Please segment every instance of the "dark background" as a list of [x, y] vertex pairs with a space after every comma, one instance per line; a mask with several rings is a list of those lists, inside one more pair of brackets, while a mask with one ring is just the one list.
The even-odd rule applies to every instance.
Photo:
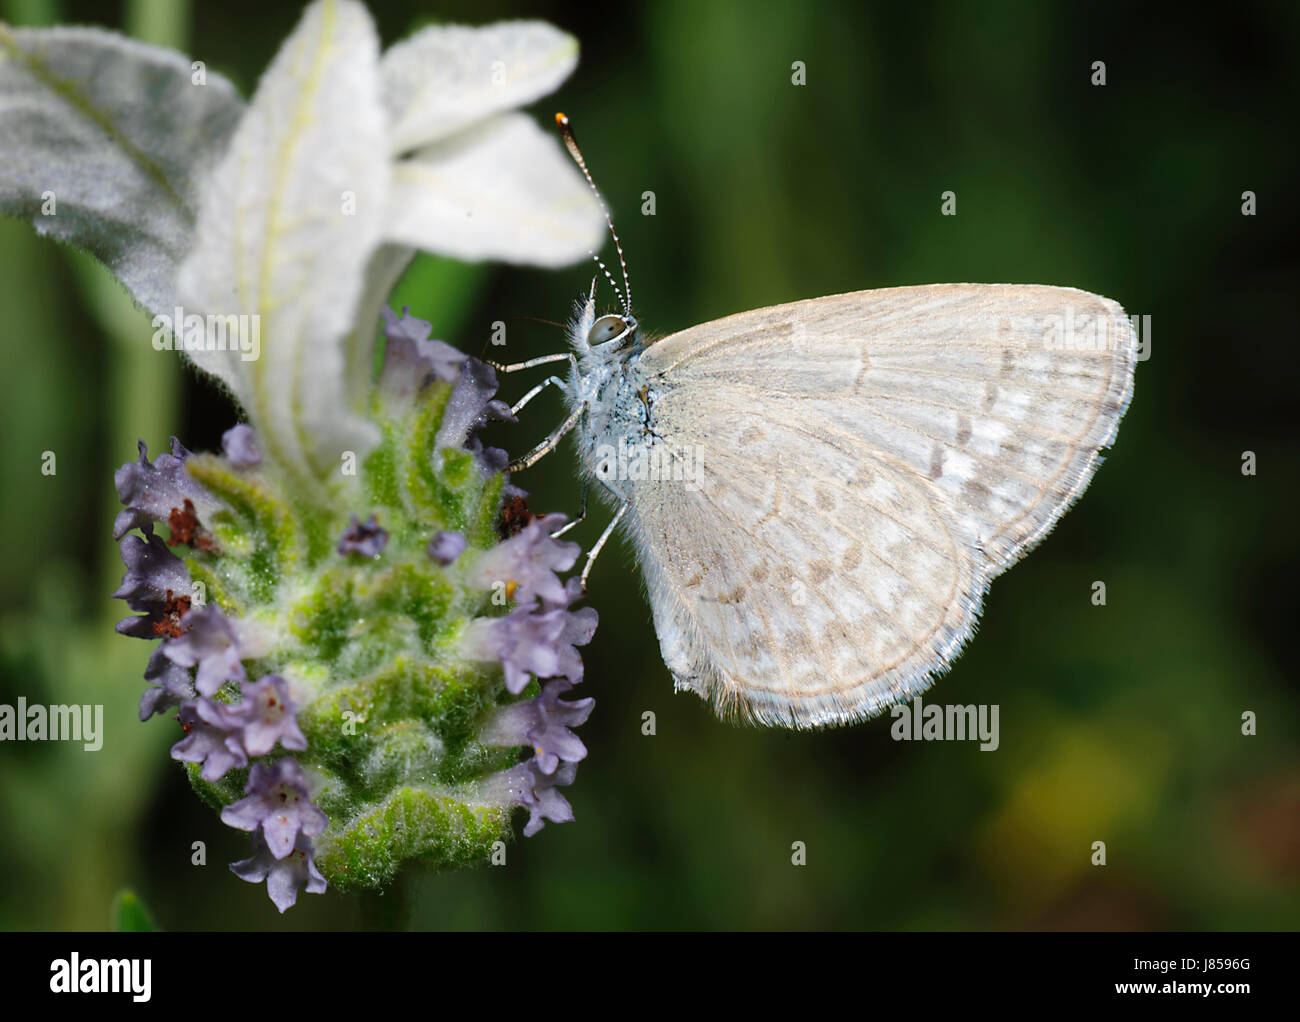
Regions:
[[[372, 2], [385, 45], [426, 21], [544, 17], [582, 40], [579, 71], [535, 112], [567, 111], [621, 229], [643, 327], [661, 334], [743, 309], [855, 289], [953, 281], [1036, 282], [1084, 287], [1151, 318], [1151, 350], [1114, 450], [1084, 498], [1035, 554], [993, 585], [978, 635], [932, 698], [1001, 705], [1001, 749], [982, 754], [973, 743], [893, 743], [887, 719], [817, 735], [722, 725], [694, 695], [673, 696], [629, 552], [617, 546], [597, 564], [591, 588], [602, 626], [584, 657], [596, 711], [581, 733], [591, 752], [568, 794], [578, 819], [512, 845], [508, 868], [407, 876], [415, 927], [1295, 929], [1300, 921], [1300, 762], [1295, 668], [1297, 228], [1295, 125], [1300, 8], [1237, 2], [1216, 20], [1124, 4], [718, 3], [672, 0], [636, 6], [500, 3]], [[155, 452], [174, 431], [193, 449], [214, 448], [237, 413], [206, 383], [149, 350], [147, 320], [90, 261], [0, 221], [1, 407], [0, 701], [105, 703], [107, 740], [98, 754], [56, 744], [0, 746], [0, 928], [102, 928], [114, 889], [134, 886], [167, 929], [349, 927], [385, 921], [371, 898], [308, 895], [285, 917], [225, 868], [247, 845], [196, 798], [165, 749], [176, 738], [168, 721], [135, 722], [146, 646], [111, 634], [120, 564], [110, 538], [113, 472], [143, 435]], [[563, 349], [562, 322], [591, 268], [552, 271], [419, 260], [394, 297], [463, 349], [483, 352], [492, 320], [508, 321], [511, 359]], [[111, 3], [4, 0], [0, 12], [12, 23], [94, 22], [181, 47], [250, 91], [301, 10], [291, 2]], [[538, 508], [575, 512], [579, 491], [566, 454], [520, 476]], [[533, 445], [562, 415], [552, 395], [494, 439], [518, 453]], [[607, 520], [600, 512], [575, 535], [589, 545]], [[190, 866], [190, 843], [208, 842], [208, 866]], [[939, 215], [943, 191], [957, 192], [958, 216]], [[55, 478], [38, 471], [45, 449], [60, 457]], [[1108, 865], [1089, 864], [1095, 840], [1107, 842]], [[1091, 86], [1092, 61], [1106, 61], [1107, 85]], [[792, 61], [807, 63], [807, 86], [791, 85]], [[1258, 736], [1240, 734], [1245, 710], [1258, 714]], [[1244, 190], [1257, 193], [1258, 216], [1241, 215]], [[1091, 605], [1093, 581], [1107, 582], [1107, 606]], [[1256, 452], [1258, 475], [1242, 476], [1242, 451]], [[792, 842], [807, 844], [807, 866], [791, 865]], [[643, 191], [655, 191], [657, 215], [641, 216]], [[641, 736], [644, 711], [657, 714], [657, 736]], [[504, 390], [512, 400], [530, 383], [513, 377]]]

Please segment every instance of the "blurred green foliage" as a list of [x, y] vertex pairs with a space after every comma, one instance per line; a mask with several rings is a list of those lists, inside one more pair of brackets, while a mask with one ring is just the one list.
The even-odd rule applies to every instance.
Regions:
[[125, 889], [118, 892], [114, 898], [111, 910], [111, 929], [116, 932], [155, 932], [158, 928], [148, 909], [134, 892]]
[[[1293, 5], [1236, 4], [1219, 25], [1183, 13], [1135, 15], [1127, 5], [660, 2], [590, 14], [587, 4], [388, 0], [371, 4], [386, 43], [427, 21], [546, 16], [584, 42], [579, 72], [537, 112], [568, 111], [621, 230], [643, 326], [661, 334], [742, 309], [860, 288], [952, 281], [1067, 283], [1103, 294], [1152, 319], [1152, 348], [1116, 446], [1086, 496], [1035, 554], [993, 585], [979, 634], [932, 698], [1001, 705], [1001, 749], [983, 754], [971, 743], [893, 743], [888, 719], [830, 733], [792, 734], [722, 725], [694, 696], [673, 697], [630, 555], [606, 554], [592, 577], [602, 626], [585, 659], [596, 712], [581, 733], [591, 752], [569, 794], [578, 819], [511, 846], [508, 867], [408, 877], [412, 926], [434, 928], [1296, 928], [1300, 923], [1300, 695], [1290, 661], [1297, 571], [1295, 398], [1297, 170], [1294, 128], [1300, 13]], [[147, 646], [113, 634], [112, 473], [143, 436], [156, 451], [174, 431], [193, 449], [214, 448], [237, 413], [212, 386], [150, 350], [148, 321], [94, 265], [0, 221], [0, 353], [4, 359], [0, 589], [0, 701], [105, 703], [106, 741], [97, 754], [57, 743], [0, 746], [0, 928], [102, 928], [114, 890], [130, 884], [166, 928], [331, 928], [402, 917], [338, 894], [304, 898], [286, 917], [225, 869], [247, 846], [195, 797], [165, 749], [177, 737], [169, 720], [134, 720]], [[494, 320], [507, 321], [510, 359], [561, 349], [561, 322], [592, 271], [473, 267], [420, 259], [395, 296], [465, 351], [483, 352]], [[13, 23], [93, 22], [186, 49], [250, 90], [301, 9], [291, 2], [130, 3], [7, 0], [0, 10]], [[537, 508], [575, 512], [579, 492], [563, 455], [519, 477]], [[492, 438], [516, 452], [531, 446], [561, 415], [554, 394]], [[943, 191], [957, 192], [958, 216], [938, 215]], [[1242, 191], [1258, 194], [1258, 216], [1241, 216]], [[599, 513], [576, 536], [590, 544], [606, 519]], [[1107, 842], [1108, 866], [1089, 865], [1095, 840]], [[1106, 61], [1108, 84], [1090, 85], [1092, 61]], [[1108, 605], [1091, 605], [1093, 580], [1107, 582]], [[57, 476], [39, 473], [44, 450], [57, 452]], [[1241, 735], [1243, 711], [1258, 714], [1258, 736]], [[1241, 475], [1244, 450], [1257, 452], [1258, 476]], [[794, 60], [806, 62], [807, 85], [790, 84]], [[807, 844], [807, 866], [790, 864], [794, 841]], [[195, 841], [207, 844], [206, 866], [191, 865]], [[656, 714], [657, 735], [642, 736], [644, 712]], [[655, 216], [640, 215], [646, 190], [655, 192]]]

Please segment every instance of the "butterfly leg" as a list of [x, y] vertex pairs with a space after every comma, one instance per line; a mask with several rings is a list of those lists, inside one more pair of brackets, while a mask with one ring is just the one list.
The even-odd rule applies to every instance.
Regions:
[[486, 364], [490, 366], [499, 372], [510, 373], [544, 364], [573, 359], [572, 353], [557, 353], [551, 355], [541, 356], [521, 362], [507, 365], [490, 360], [484, 360]]
[[565, 435], [575, 427], [584, 412], [584, 406], [580, 406], [573, 409], [566, 419], [545, 439], [527, 454], [509, 464], [506, 468], [507, 473], [515, 472], [530, 467], [548, 453], [554, 450]]
[[584, 595], [587, 591], [587, 580], [595, 560], [608, 540], [614, 530], [626, 513], [631, 503], [619, 490], [608, 483], [604, 483], [622, 502], [618, 510], [587, 555], [587, 559], [580, 577], [581, 590]]
[[558, 538], [585, 520], [587, 513], [587, 502], [589, 487], [589, 481], [584, 478], [582, 485], [579, 514], [576, 519], [567, 523], [559, 529], [552, 533], [552, 538]]
[[526, 406], [532, 399], [548, 386], [556, 386], [563, 392], [568, 394], [568, 384], [558, 377], [552, 376], [535, 386], [520, 399], [511, 409], [511, 414], [517, 416], [520, 410]]

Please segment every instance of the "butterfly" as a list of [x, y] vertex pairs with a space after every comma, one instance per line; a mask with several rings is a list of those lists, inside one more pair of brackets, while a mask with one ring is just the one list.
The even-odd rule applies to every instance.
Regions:
[[[614, 528], [621, 526], [632, 541], [643, 574], [663, 657], [677, 688], [710, 700], [720, 716], [797, 729], [843, 725], [870, 718], [928, 688], [970, 639], [991, 581], [1036, 546], [1088, 486], [1131, 398], [1136, 354], [1134, 331], [1118, 303], [1084, 291], [1047, 285], [947, 284], [860, 291], [742, 312], [649, 342], [633, 314], [625, 259], [610, 221], [623, 272], [620, 312], [597, 317], [594, 284], [569, 325], [572, 354], [545, 356], [504, 370], [568, 359], [569, 379], [553, 377], [529, 391], [515, 411], [549, 384], [565, 392], [570, 411], [563, 423], [509, 471], [526, 469], [575, 430], [583, 475], [614, 500], [615, 515], [587, 556], [582, 582]], [[596, 192], [567, 118], [556, 115], [565, 143]]]

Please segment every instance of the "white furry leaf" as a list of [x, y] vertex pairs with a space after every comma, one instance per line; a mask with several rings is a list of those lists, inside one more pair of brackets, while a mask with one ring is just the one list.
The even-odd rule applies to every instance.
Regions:
[[476, 120], [530, 103], [554, 90], [575, 68], [578, 56], [577, 39], [541, 21], [511, 21], [475, 28], [463, 26], [431, 26], [392, 46], [382, 57], [383, 100], [391, 118], [391, 143], [394, 153], [406, 152], [452, 134]]
[[138, 302], [152, 312], [169, 311], [174, 303], [176, 268], [188, 249], [195, 215], [197, 177], [224, 149], [244, 107], [228, 80], [207, 70], [204, 84], [195, 84], [190, 61], [182, 55], [92, 28], [13, 29], [0, 23], [0, 212], [30, 221], [39, 233], [90, 251], [114, 272]]
[[502, 113], [428, 147], [394, 166], [392, 213], [386, 234], [390, 240], [466, 260], [494, 259], [547, 266], [567, 265], [597, 249], [603, 240], [604, 222], [597, 202], [556, 139], [544, 132], [530, 117]]
[[204, 189], [194, 250], [181, 269], [181, 297], [188, 311], [210, 316], [257, 315], [260, 325], [260, 351], [255, 359], [238, 350], [192, 352], [198, 365], [226, 382], [251, 415], [267, 453], [288, 469], [319, 478], [338, 472], [344, 451], [363, 455], [377, 439], [374, 427], [358, 415], [346, 398], [348, 375], [369, 372], [368, 365], [349, 365], [347, 338], [352, 335], [369, 260], [380, 239], [390, 174], [385, 116], [379, 96], [378, 41], [369, 13], [353, 0], [318, 0], [307, 11], [264, 75], [226, 155]]

